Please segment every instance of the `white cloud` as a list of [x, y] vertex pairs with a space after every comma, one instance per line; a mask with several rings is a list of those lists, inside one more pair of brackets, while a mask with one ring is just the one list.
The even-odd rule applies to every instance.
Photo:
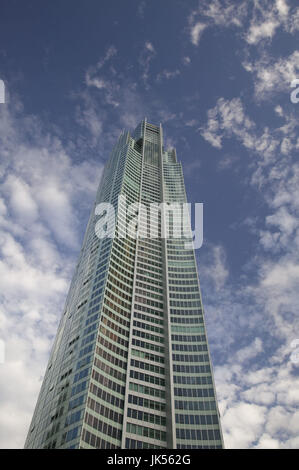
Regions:
[[235, 2], [231, 0], [216, 0], [208, 1], [204, 0], [199, 2], [198, 8], [192, 10], [188, 17], [188, 31], [191, 43], [198, 47], [202, 35], [205, 30], [212, 27], [225, 28], [234, 27], [238, 28], [240, 39], [244, 39], [245, 43], [251, 46], [256, 46], [262, 41], [271, 41], [279, 29], [293, 35], [299, 29], [299, 8], [294, 6], [291, 7], [286, 0], [262, 0], [249, 2], [245, 1]]
[[242, 363], [255, 357], [263, 351], [262, 341], [259, 337], [255, 338], [253, 342], [247, 346], [238, 350], [235, 356], [236, 360], [237, 359], [238, 363]]
[[289, 15], [287, 27], [287, 30], [292, 34], [299, 30], [299, 8], [298, 6], [296, 10], [294, 9], [291, 15]]
[[269, 435], [274, 435], [278, 432], [287, 428], [291, 417], [291, 413], [281, 406], [275, 406], [270, 410], [266, 426], [266, 430], [271, 434]]
[[[290, 173], [291, 169], [296, 168], [285, 163], [292, 157], [292, 151], [297, 150], [298, 130], [298, 121], [293, 113], [285, 113], [280, 109], [281, 116], [285, 121], [284, 125], [273, 129], [266, 127], [259, 129], [251, 118], [246, 115], [242, 101], [238, 97], [228, 101], [221, 97], [217, 102], [215, 107], [210, 109], [207, 114], [208, 118], [207, 123], [199, 129], [203, 138], [216, 148], [222, 148], [224, 138], [235, 138], [249, 151], [251, 156], [257, 156], [255, 171], [252, 174], [251, 184], [261, 187], [265, 182], [265, 175], [277, 184], [276, 190], [271, 196], [271, 200], [281, 197], [283, 192], [290, 193], [286, 186], [283, 191], [279, 189], [285, 180], [286, 176], [286, 172]], [[284, 155], [284, 159], [279, 158], [280, 152]], [[292, 184], [293, 191], [296, 192], [295, 188], [296, 184]], [[296, 171], [294, 178], [299, 178]], [[293, 200], [297, 200], [296, 196]]]
[[286, 235], [287, 237], [292, 234], [294, 230], [298, 227], [298, 219], [292, 215], [287, 211], [286, 207], [280, 207], [275, 214], [267, 216], [265, 220], [266, 221], [266, 225], [278, 227], [282, 233]]
[[142, 79], [144, 83], [146, 89], [150, 88], [149, 87], [148, 80], [149, 80], [149, 76], [150, 64], [156, 55], [156, 51], [153, 45], [150, 41], [146, 41], [144, 45], [144, 47], [139, 57], [139, 64], [141, 68], [142, 72]]
[[190, 120], [189, 120], [185, 122], [185, 126], [190, 127], [194, 127], [198, 126], [198, 120], [196, 119], [192, 119]]
[[44, 130], [36, 118], [27, 116], [11, 99], [10, 105], [0, 109], [0, 137], [2, 141], [0, 152], [1, 165], [0, 214], [0, 320], [1, 339], [5, 342], [5, 363], [1, 364], [0, 385], [0, 448], [18, 448], [23, 446], [41, 384], [40, 379], [44, 372], [62, 309], [74, 264], [82, 235], [82, 220], [86, 219], [98, 183], [102, 165], [91, 160], [73, 162], [58, 137]]
[[286, 1], [287, 0], [276, 0], [275, 5], [276, 3], [276, 8], [280, 16], [282, 16], [282, 17], [287, 15], [289, 11], [289, 6]]
[[[105, 102], [106, 103], [116, 108], [119, 106], [119, 102], [116, 97], [119, 93], [120, 87], [116, 79], [106, 78], [103, 69], [106, 64], [110, 63], [111, 59], [117, 54], [117, 50], [113, 45], [108, 48], [104, 57], [98, 61], [96, 65], [88, 68], [85, 75], [85, 83], [87, 87], [92, 87], [100, 91], [103, 95]], [[102, 123], [97, 114], [94, 107], [89, 106], [88, 110], [84, 112], [84, 116], [81, 117], [81, 120], [85, 119], [88, 127], [89, 125], [93, 133], [95, 132], [100, 133], [102, 129]], [[110, 66], [110, 73], [113, 77], [115, 73], [114, 68]], [[85, 99], [89, 99], [87, 95], [84, 95]]]
[[[275, 106], [275, 112], [282, 120], [280, 127], [259, 129], [246, 114], [243, 104], [239, 99], [231, 100], [220, 99], [214, 108], [208, 112], [208, 122], [202, 129], [202, 135], [216, 147], [225, 146], [224, 138], [237, 139], [248, 152], [248, 166], [250, 178], [244, 183], [246, 190], [258, 190], [259, 198], [264, 205], [264, 216], [251, 219], [251, 226], [258, 238], [254, 258], [242, 277], [235, 284], [230, 283], [231, 275], [227, 278], [224, 289], [219, 291], [216, 300], [207, 275], [203, 269], [205, 288], [207, 322], [212, 351], [223, 360], [223, 366], [216, 368], [216, 383], [222, 417], [226, 447], [259, 448], [297, 448], [297, 420], [290, 417], [296, 414], [299, 401], [298, 379], [290, 359], [292, 339], [299, 337], [298, 302], [299, 260], [298, 256], [299, 238], [299, 167], [297, 161], [298, 150], [296, 146], [298, 131], [298, 123], [294, 113], [288, 113], [280, 106]], [[248, 418], [251, 406], [253, 421]], [[285, 138], [288, 142], [286, 151]]]
[[290, 361], [281, 367], [279, 362], [274, 362], [272, 366], [264, 368], [256, 363], [255, 368], [247, 369], [244, 364], [240, 365], [236, 356], [232, 354], [225, 365], [216, 367], [215, 374], [219, 404], [226, 448], [296, 448], [298, 431], [298, 404], [299, 396], [297, 392], [298, 388], [298, 378], [293, 376]]
[[116, 94], [119, 92], [119, 86], [116, 82], [105, 80], [101, 77], [92, 77], [91, 72], [92, 71], [87, 71], [86, 76], [86, 85], [90, 87], [94, 87], [99, 90], [103, 90], [105, 92], [104, 97], [105, 95], [105, 100], [106, 102], [114, 107], [118, 107], [119, 106], [119, 102], [115, 99]]
[[38, 208], [36, 202], [32, 196], [30, 186], [26, 183], [17, 177], [13, 175], [9, 175], [6, 180], [3, 186], [4, 193], [8, 196], [8, 203], [9, 207], [12, 212], [13, 216], [17, 217], [18, 220], [21, 219], [27, 223], [33, 223], [37, 219], [38, 215]]
[[268, 38], [272, 38], [274, 35], [276, 30], [280, 24], [281, 23], [273, 18], [260, 22], [262, 23], [258, 23], [252, 22], [252, 23], [246, 36], [246, 39], [249, 44], [257, 44], [261, 39]]
[[259, 442], [255, 447], [255, 448], [260, 449], [279, 449], [280, 447], [280, 443], [278, 439], [276, 439], [272, 438], [269, 434], [265, 433], [260, 437]]
[[217, 291], [223, 288], [229, 276], [229, 272], [226, 266], [226, 258], [224, 250], [220, 245], [212, 246], [210, 261], [206, 262], [204, 268], [203, 266], [201, 270], [206, 277], [211, 280], [216, 290]]
[[[38, 375], [40, 372], [39, 367], [36, 367], [36, 363], [32, 361], [31, 366], [24, 367], [24, 361], [19, 360], [10, 361], [1, 365], [1, 403], [0, 407], [1, 423], [0, 440], [2, 449], [19, 448], [23, 448], [25, 438], [32, 415], [32, 403], [37, 397], [41, 384], [38, 379]], [[28, 349], [22, 350], [20, 338], [14, 342], [16, 349], [16, 354], [21, 358], [23, 353], [25, 357], [30, 357]]]
[[272, 287], [273, 288], [277, 287], [281, 288], [290, 287], [298, 285], [299, 277], [299, 266], [295, 263], [289, 262], [283, 265], [277, 265], [274, 267], [269, 268], [265, 270], [265, 274], [262, 280], [262, 286], [266, 288]]
[[92, 141], [91, 143], [94, 148], [97, 145], [103, 132], [103, 114], [99, 115], [93, 104], [91, 104], [84, 108], [79, 107], [77, 113], [77, 122], [81, 124], [84, 127], [88, 129], [92, 137]]
[[202, 34], [207, 27], [204, 23], [198, 22], [193, 25], [192, 26], [190, 29], [191, 42], [196, 46], [198, 45]]
[[247, 403], [239, 403], [232, 406], [227, 410], [222, 418], [222, 423], [225, 437], [226, 448], [248, 448], [255, 440], [262, 430], [267, 409], [266, 407]]
[[253, 144], [252, 131], [254, 127], [254, 122], [247, 117], [244, 112], [243, 105], [240, 98], [235, 98], [230, 101], [220, 98], [217, 102], [216, 106], [208, 111], [208, 121], [206, 125], [200, 129], [202, 136], [212, 145], [217, 148], [222, 148], [222, 141], [224, 137], [234, 135], [243, 142], [245, 146], [250, 148]]
[[154, 54], [156, 53], [155, 49], [153, 45], [150, 41], [146, 41], [145, 44], [145, 49], [153, 53]]
[[182, 60], [184, 65], [189, 65], [191, 62], [191, 60], [189, 56], [184, 56]]
[[254, 2], [253, 12], [249, 27], [245, 37], [246, 41], [251, 45], [256, 45], [262, 40], [266, 39], [271, 40], [274, 36], [280, 27], [289, 33], [293, 33], [298, 29], [297, 20], [297, 16], [298, 10], [291, 8], [286, 0], [275, 0], [274, 2], [270, 0], [264, 0], [260, 2]]
[[261, 384], [256, 386], [255, 386], [248, 389], [241, 393], [242, 398], [246, 400], [247, 402], [251, 403], [255, 403], [259, 405], [266, 405], [264, 406], [270, 405], [274, 403], [276, 398], [276, 394], [272, 391], [269, 388], [268, 384]]
[[237, 4], [234, 2], [229, 0], [225, 0], [221, 2], [218, 0], [213, 0], [215, 1], [205, 3], [201, 11], [203, 15], [204, 15], [217, 25], [226, 26], [224, 27], [233, 26], [241, 27], [243, 24], [243, 20], [247, 12], [247, 7], [246, 2], [241, 1]]
[[[106, 116], [96, 110], [97, 101], [93, 99], [91, 90], [97, 91], [96, 87], [88, 87], [80, 96], [80, 110], [87, 111], [78, 122], [89, 130], [95, 139], [96, 158], [72, 159], [70, 152], [74, 151], [77, 158], [76, 141], [63, 144], [59, 137], [48, 127], [46, 131], [36, 117], [25, 115], [21, 105], [16, 106], [11, 99], [10, 105], [0, 109], [0, 183], [0, 339], [5, 340], [6, 352], [5, 364], [1, 364], [0, 385], [0, 447], [23, 447], [41, 383], [41, 377], [44, 372], [60, 316], [82, 237], [82, 223], [87, 220], [102, 170], [101, 149], [98, 138], [106, 121]], [[119, 123], [132, 129], [142, 116], [144, 103], [133, 86], [121, 89]], [[116, 125], [109, 133], [107, 147], [119, 136]], [[102, 60], [99, 72], [107, 79], [104, 68], [110, 61], [108, 52], [106, 61]], [[165, 107], [165, 117], [173, 118]]]
[[299, 51], [295, 51], [288, 56], [274, 61], [270, 56], [266, 56], [259, 60], [253, 63], [245, 62], [243, 65], [245, 69], [253, 74], [254, 78], [255, 97], [259, 100], [263, 100], [271, 97], [274, 93], [283, 92], [287, 92], [290, 94], [292, 90], [291, 85], [292, 80], [298, 77], [299, 69]]
[[117, 54], [117, 50], [114, 45], [112, 45], [108, 47], [105, 55], [103, 58], [99, 60], [96, 66], [96, 67], [98, 70], [102, 68], [106, 62], [108, 62], [111, 58]]
[[229, 0], [225, 0], [221, 2], [217, 0], [211, 1], [200, 1], [197, 9], [193, 9], [188, 19], [190, 39], [192, 44], [198, 46], [203, 33], [206, 29], [213, 26], [224, 27], [241, 27], [246, 14], [247, 6], [245, 0], [238, 4]]

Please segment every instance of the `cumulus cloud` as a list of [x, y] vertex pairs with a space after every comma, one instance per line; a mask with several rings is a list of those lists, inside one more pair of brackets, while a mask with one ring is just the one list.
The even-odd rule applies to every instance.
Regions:
[[188, 29], [190, 40], [193, 45], [198, 46], [203, 33], [206, 29], [214, 27], [223, 28], [234, 27], [238, 28], [241, 37], [245, 42], [251, 46], [256, 46], [262, 41], [271, 41], [279, 29], [293, 35], [299, 28], [299, 8], [294, 6], [290, 6], [286, 0], [275, 0], [247, 1], [235, 2], [231, 0], [213, 0], [211, 1], [201, 1], [196, 9], [192, 10], [188, 18], [189, 25]]
[[200, 128], [201, 134], [210, 144], [217, 148], [222, 148], [222, 141], [224, 137], [229, 137], [233, 135], [235, 136], [243, 142], [245, 146], [250, 147], [253, 145], [252, 132], [251, 132], [255, 125], [253, 121], [245, 115], [242, 102], [241, 102], [240, 98], [233, 98], [231, 101], [220, 98], [217, 102], [216, 106], [208, 111], [208, 119], [207, 123], [204, 127]]
[[192, 45], [193, 43], [196, 47], [198, 44], [202, 34], [207, 27], [207, 25], [203, 23], [199, 22], [197, 22], [191, 26], [190, 29], [190, 34]]
[[[117, 51], [110, 47], [95, 66], [88, 69], [84, 90], [72, 94], [77, 111], [73, 134], [62, 136], [35, 116], [28, 116], [20, 103], [11, 98], [9, 105], [1, 105], [0, 114], [0, 187], [0, 339], [5, 342], [5, 363], [1, 364], [0, 385], [0, 446], [16, 448], [23, 447], [44, 372], [73, 271], [85, 227], [101, 173], [104, 159], [110, 151], [122, 127], [134, 128], [138, 121], [144, 117], [144, 109], [158, 109], [161, 113], [161, 103], [145, 104], [134, 83], [124, 86], [130, 80], [125, 76], [117, 75], [111, 64]], [[116, 123], [106, 133], [107, 116], [104, 107], [116, 108], [108, 102], [108, 88], [103, 85], [109, 81], [109, 76], [115, 83], [112, 99], [119, 100]], [[175, 119], [166, 105], [163, 109], [163, 119]], [[154, 55], [152, 43], [147, 43], [145, 47], [148, 54]]]
[[224, 27], [230, 27], [234, 26], [239, 28], [242, 26], [243, 20], [246, 14], [247, 6], [246, 2], [237, 3], [230, 0], [218, 1], [220, 0], [213, 0], [212, 2], [208, 1], [200, 1], [197, 9], [193, 9], [188, 18], [190, 40], [193, 45], [198, 46], [203, 33], [208, 28], [213, 26]]
[[255, 357], [263, 351], [262, 341], [260, 338], [256, 337], [253, 341], [252, 343], [245, 347], [240, 349], [236, 352], [236, 356], [235, 356], [239, 364], [240, 363], [249, 360]]
[[[262, 172], [265, 166], [268, 172], [270, 163], [272, 166], [268, 177], [272, 179], [280, 179], [281, 173], [286, 170], [287, 166], [284, 161], [277, 160], [277, 156], [281, 153], [285, 155], [290, 151], [299, 149], [297, 133], [298, 123], [294, 113], [284, 113], [281, 109], [280, 111], [285, 122], [282, 126], [275, 128], [266, 127], [258, 129], [253, 119], [248, 116], [244, 110], [244, 106], [240, 98], [234, 98], [230, 100], [219, 98], [214, 108], [211, 108], [207, 113], [207, 123], [203, 126], [199, 128], [201, 135], [213, 146], [218, 149], [223, 148], [223, 139], [235, 138], [248, 150], [254, 154], [259, 155], [260, 159], [251, 180], [258, 184], [262, 184], [263, 180]], [[276, 160], [278, 165], [273, 165]], [[288, 151], [286, 153], [286, 144]]]
[[298, 378], [293, 376], [291, 363], [277, 358], [270, 367], [262, 367], [257, 364], [249, 369], [245, 362], [239, 362], [238, 356], [230, 355], [225, 365], [216, 367], [215, 374], [219, 404], [226, 448], [296, 448], [298, 428], [297, 418], [298, 394]]
[[[215, 298], [206, 269], [199, 269], [207, 301], [205, 305], [209, 339], [218, 363], [223, 365], [216, 367], [216, 379], [226, 447], [241, 448], [296, 448], [298, 443], [296, 422], [291, 417], [296, 415], [299, 399], [297, 366], [291, 362], [291, 343], [299, 334], [297, 285], [299, 277], [299, 214], [298, 197], [299, 177], [297, 137], [298, 125], [296, 117], [293, 113], [287, 112], [280, 106], [276, 106], [274, 112], [282, 119], [279, 127], [259, 128], [247, 114], [240, 98], [231, 100], [218, 99], [216, 106], [208, 114], [207, 124], [201, 129], [202, 136], [216, 148], [225, 148], [225, 139], [236, 139], [247, 151], [248, 168], [252, 177], [243, 183], [247, 190], [259, 191], [260, 199], [265, 206], [264, 215], [251, 221], [250, 227], [255, 229], [257, 244], [255, 256], [247, 270], [237, 283], [231, 283], [229, 274], [224, 285]], [[287, 137], [289, 151], [285, 152], [283, 142]]]
[[253, 74], [254, 81], [255, 97], [259, 100], [263, 100], [267, 99], [276, 93], [283, 92], [288, 92], [290, 95], [291, 89], [291, 82], [298, 76], [299, 70], [299, 51], [295, 51], [287, 57], [285, 57], [275, 60], [268, 55], [266, 55], [260, 59], [254, 62], [244, 62], [243, 67], [249, 72]]
[[226, 257], [225, 252], [222, 246], [218, 245], [214, 245], [210, 247], [208, 254], [205, 259], [204, 263], [202, 263], [201, 270], [202, 275], [212, 284], [214, 289], [218, 291], [223, 288], [229, 276], [229, 272], [226, 264]]
[[[182, 73], [177, 67], [173, 70], [163, 69], [159, 73], [151, 74], [151, 65], [157, 54], [154, 44], [150, 41], [145, 41], [141, 48], [137, 61], [139, 67], [134, 68], [129, 64], [121, 69], [115, 63], [114, 59], [117, 54], [115, 46], [110, 46], [103, 57], [94, 65], [88, 67], [85, 74], [85, 88], [77, 93], [73, 93], [73, 98], [78, 101], [76, 116], [77, 123], [89, 133], [88, 138], [84, 138], [83, 144], [89, 145], [87, 150], [95, 152], [104, 150], [109, 153], [120, 133], [124, 128], [133, 129], [143, 119], [152, 115], [162, 115], [164, 122], [177, 116], [169, 110], [169, 103], [161, 103], [161, 99], [153, 99], [153, 95], [146, 101], [144, 91], [150, 90], [150, 80], [157, 82], [173, 79]], [[82, 137], [77, 143], [75, 150], [82, 147]], [[103, 150], [103, 140], [109, 143], [109, 149], [107, 145]], [[113, 122], [110, 121], [113, 115]], [[109, 120], [109, 126], [106, 125]]]
[[254, 404], [244, 403], [237, 403], [229, 408], [222, 418], [222, 422], [226, 438], [226, 444], [228, 448], [248, 448], [251, 443], [255, 441], [257, 434], [258, 436], [263, 427], [266, 411], [266, 407]]
[[0, 112], [0, 137], [2, 141], [0, 152], [1, 167], [0, 214], [0, 338], [5, 344], [5, 363], [1, 364], [0, 385], [1, 408], [0, 413], [0, 431], [1, 448], [22, 448], [41, 384], [41, 379], [57, 327], [83, 231], [82, 220], [87, 220], [89, 208], [97, 187], [102, 165], [92, 160], [73, 161], [59, 138], [53, 133], [44, 130], [42, 124], [33, 116], [27, 116], [20, 105], [11, 100], [9, 105], [2, 106]]
[[279, 28], [281, 28], [287, 32], [293, 34], [298, 28], [298, 22], [297, 18], [299, 8], [291, 7], [286, 0], [276, 0], [274, 1], [264, 0], [260, 2], [254, 2], [254, 7], [248, 30], [245, 35], [246, 41], [251, 45], [256, 45], [262, 40], [271, 40]]
[[257, 44], [261, 40], [266, 38], [271, 39], [275, 33], [276, 29], [280, 26], [282, 21], [286, 18], [289, 9], [287, 5], [284, 0], [278, 0], [275, 2], [262, 1], [261, 3], [255, 1], [255, 6], [249, 28], [246, 35], [246, 41], [250, 44]]
[[86, 71], [86, 85], [89, 87], [94, 87], [98, 90], [103, 92], [106, 103], [111, 105], [114, 107], [119, 107], [119, 102], [115, 98], [115, 97], [119, 91], [119, 84], [115, 81], [106, 80], [102, 77], [93, 75], [91, 70]]

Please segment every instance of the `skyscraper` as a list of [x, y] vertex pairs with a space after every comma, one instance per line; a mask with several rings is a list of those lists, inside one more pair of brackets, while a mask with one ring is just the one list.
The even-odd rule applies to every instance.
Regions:
[[190, 243], [191, 225], [184, 238], [174, 230], [179, 212], [166, 213], [165, 207], [177, 204], [179, 208], [187, 202], [181, 164], [177, 160], [175, 150], [164, 150], [162, 128], [143, 120], [133, 133], [123, 132], [119, 138], [106, 165], [88, 224], [82, 247], [26, 441], [26, 448], [132, 448], [174, 449], [221, 448], [223, 444], [207, 339], [194, 249]]

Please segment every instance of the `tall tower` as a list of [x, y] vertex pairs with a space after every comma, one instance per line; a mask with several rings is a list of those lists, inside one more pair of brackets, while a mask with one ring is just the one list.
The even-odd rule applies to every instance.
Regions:
[[[193, 246], [173, 232], [177, 214], [166, 214], [166, 210], [149, 210], [156, 207], [176, 203], [180, 206], [187, 202], [181, 164], [177, 160], [175, 150], [164, 151], [162, 127], [153, 125], [144, 120], [137, 127], [132, 135], [128, 131], [121, 134], [106, 165], [91, 214], [80, 254], [26, 441], [25, 448], [96, 448], [111, 449], [128, 448], [177, 449], [222, 448], [223, 443], [205, 327], [196, 262]], [[137, 236], [128, 236], [127, 227], [138, 227]]]

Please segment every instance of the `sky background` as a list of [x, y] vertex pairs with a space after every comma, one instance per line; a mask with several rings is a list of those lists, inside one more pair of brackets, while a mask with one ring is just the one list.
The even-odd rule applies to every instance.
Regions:
[[19, 448], [23, 446], [80, 247], [102, 169], [118, 136], [123, 129], [133, 129], [144, 116], [153, 124], [163, 123], [166, 146], [175, 146], [183, 168], [189, 201], [204, 203], [204, 244], [197, 252], [206, 321], [226, 448], [299, 448], [299, 362], [295, 362], [296, 338], [299, 346], [298, 301], [299, 273], [299, 118], [299, 105], [290, 101], [292, 79], [299, 78], [299, 2], [288, 0], [195, 1], [191, 0], [62, 0], [40, 1], [0, 0], [0, 78], [5, 82], [6, 104], [0, 104], [0, 338], [5, 343], [5, 362], [0, 365], [0, 448]]

